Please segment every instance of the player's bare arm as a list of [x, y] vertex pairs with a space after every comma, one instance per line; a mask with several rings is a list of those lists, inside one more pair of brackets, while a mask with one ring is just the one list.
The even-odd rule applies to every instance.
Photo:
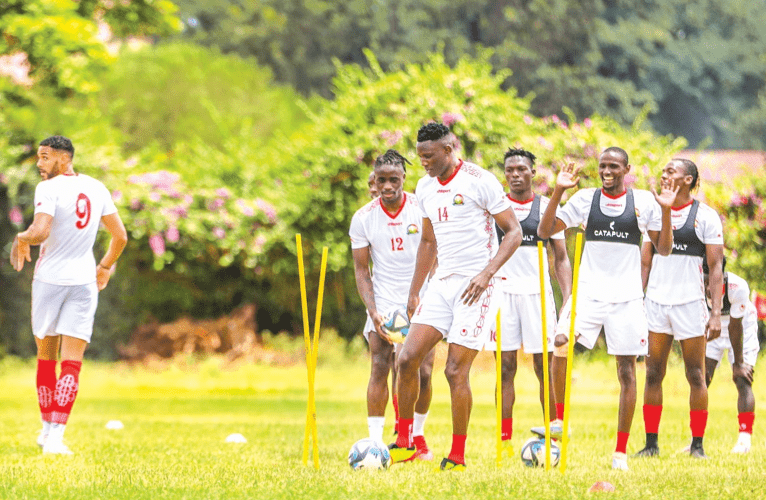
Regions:
[[409, 293], [407, 308], [407, 313], [411, 319], [419, 303], [419, 293], [435, 264], [437, 256], [437, 247], [432, 225], [429, 218], [423, 218], [422, 227], [422, 235], [417, 254], [415, 269]]
[[549, 244], [552, 250], [554, 258], [554, 276], [558, 284], [562, 294], [562, 309], [567, 299], [571, 294], [572, 286], [572, 270], [567, 251], [565, 239], [550, 239]]
[[675, 185], [674, 180], [671, 179], [662, 181], [659, 194], [655, 189], [654, 184], [650, 185], [650, 189], [661, 209], [662, 223], [661, 231], [648, 231], [650, 237], [657, 251], [661, 255], [666, 256], [672, 254], [673, 236], [671, 218], [671, 210], [675, 203], [677, 195], [681, 187], [680, 183]]
[[753, 367], [744, 362], [743, 343], [743, 318], [735, 318], [731, 317], [729, 322], [728, 331], [732, 350], [734, 357], [734, 362], [732, 365], [732, 379], [736, 384], [737, 378], [742, 378], [752, 383], [753, 381]]
[[31, 262], [30, 246], [42, 244], [49, 237], [53, 216], [43, 213], [39, 213], [35, 215], [33, 222], [27, 230], [17, 235], [12, 246], [11, 255], [11, 263], [16, 271], [21, 271], [25, 262]]
[[114, 213], [102, 217], [101, 222], [109, 233], [111, 237], [110, 243], [106, 253], [97, 266], [96, 270], [97, 286], [99, 291], [103, 290], [107, 285], [114, 266], [122, 253], [127, 243], [127, 233], [123, 223], [118, 213]]
[[376, 333], [388, 343], [392, 343], [390, 336], [382, 329], [383, 319], [377, 310], [375, 301], [373, 285], [369, 267], [370, 259], [370, 246], [352, 250], [357, 288], [361, 298], [373, 322]]
[[648, 281], [652, 266], [652, 261], [654, 253], [654, 245], [648, 241], [644, 241], [641, 248], [641, 269], [642, 289], [646, 290], [648, 283]]
[[470, 281], [469, 285], [460, 297], [464, 304], [471, 305], [478, 301], [481, 296], [487, 288], [491, 279], [503, 265], [519, 247], [522, 241], [522, 231], [519, 223], [512, 208], [509, 208], [493, 216], [495, 222], [505, 234], [496, 254], [482, 271]]
[[554, 234], [566, 229], [566, 224], [560, 219], [556, 218], [556, 211], [561, 202], [563, 194], [566, 190], [576, 186], [579, 182], [579, 174], [580, 168], [571, 163], [563, 167], [557, 176], [556, 183], [548, 205], [540, 221], [537, 232], [539, 237], [543, 239], [548, 239]]
[[705, 244], [706, 254], [705, 258], [707, 262], [709, 270], [709, 285], [711, 300], [711, 309], [706, 332], [707, 340], [711, 341], [719, 337], [721, 333], [721, 317], [723, 286], [723, 273], [722, 269], [723, 257], [723, 245], [717, 244]]

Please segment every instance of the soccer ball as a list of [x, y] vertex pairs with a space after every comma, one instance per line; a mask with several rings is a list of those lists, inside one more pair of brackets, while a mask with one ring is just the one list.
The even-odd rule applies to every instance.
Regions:
[[353, 470], [370, 469], [387, 469], [390, 465], [392, 461], [388, 447], [383, 443], [370, 438], [365, 438], [358, 441], [352, 446], [348, 456], [348, 460], [349, 464]]
[[383, 328], [396, 343], [403, 343], [405, 338], [408, 333], [410, 325], [409, 318], [407, 314], [406, 307], [398, 306], [394, 306], [384, 313], [383, 316], [384, 321]]
[[[545, 463], [546, 447], [544, 438], [532, 437], [525, 442], [521, 449], [521, 459], [525, 466], [532, 467], [544, 467]], [[557, 466], [560, 458], [560, 449], [553, 440], [551, 443], [551, 466]]]

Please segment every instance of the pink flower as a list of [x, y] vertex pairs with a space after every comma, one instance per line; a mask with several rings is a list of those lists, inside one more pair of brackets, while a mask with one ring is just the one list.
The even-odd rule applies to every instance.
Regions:
[[528, 125], [530, 125], [533, 123], [533, 119], [529, 115], [525, 115], [523, 118], [524, 123]]
[[554, 123], [558, 123], [560, 122], [560, 118], [555, 114], [550, 116], [551, 120]]
[[229, 191], [226, 187], [222, 187], [217, 189], [216, 190], [216, 195], [220, 197], [220, 198], [227, 199], [231, 196]]
[[165, 253], [165, 243], [163, 238], [161, 234], [155, 234], [149, 237], [149, 244], [155, 256], [158, 257]]
[[10, 222], [16, 225], [21, 225], [23, 222], [23, 216], [21, 211], [18, 206], [13, 206], [8, 214]]
[[151, 192], [149, 195], [149, 199], [152, 201], [156, 202], [160, 201], [161, 197], [161, 196], [159, 193], [155, 192]]
[[458, 113], [444, 112], [441, 118], [442, 122], [445, 126], [450, 127], [456, 122], [464, 120], [463, 114]]
[[241, 211], [243, 215], [250, 217], [254, 215], [254, 211], [252, 207], [248, 206], [244, 200], [240, 199], [236, 200], [236, 204]]
[[212, 211], [218, 210], [219, 209], [225, 204], [224, 200], [220, 198], [217, 198], [208, 203], [208, 209]]
[[213, 235], [219, 239], [223, 239], [226, 235], [224, 229], [223, 229], [219, 227], [216, 227], [212, 229], [212, 231]]
[[258, 208], [263, 211], [269, 220], [272, 224], [277, 222], [277, 216], [275, 208], [269, 203], [261, 199], [257, 199], [255, 203]]
[[33, 85], [34, 81], [28, 76], [31, 69], [31, 65], [25, 52], [20, 51], [11, 54], [0, 56], [0, 76], [8, 76], [15, 84], [29, 87]]
[[392, 147], [403, 137], [403, 133], [400, 129], [393, 132], [387, 130], [380, 133], [381, 138], [385, 140], [387, 147]]
[[258, 235], [260, 236], [257, 236], [254, 242], [254, 249], [256, 252], [260, 252], [263, 248], [266, 242], [266, 238], [262, 235]]
[[116, 190], [112, 192], [112, 198], [114, 202], [119, 202], [122, 198], [122, 193], [120, 190]]
[[166, 232], [166, 237], [168, 242], [174, 243], [178, 242], [180, 236], [178, 228], [174, 225], [171, 225]]
[[141, 203], [139, 199], [135, 198], [134, 198], [131, 200], [130, 207], [132, 210], [139, 210], [141, 206]]
[[632, 186], [636, 181], [636, 176], [632, 174], [629, 173], [625, 175], [624, 180], [625, 185], [628, 187]]
[[0, 174], [0, 184], [6, 184], [8, 183], [8, 179], [6, 175], [1, 173]]
[[178, 217], [182, 218], [186, 218], [188, 214], [187, 209], [187, 208], [181, 205], [177, 205], [177, 206], [171, 209], [171, 213]]
[[591, 128], [592, 126], [592, 121], [590, 118], [586, 118], [585, 120], [584, 118], [583, 125], [587, 128]]
[[650, 176], [651, 173], [649, 167], [645, 164], [643, 164], [642, 167], [642, 171], [646, 176]]

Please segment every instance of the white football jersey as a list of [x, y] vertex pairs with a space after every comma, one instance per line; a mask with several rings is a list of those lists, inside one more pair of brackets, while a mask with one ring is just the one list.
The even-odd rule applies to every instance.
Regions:
[[[508, 293], [517, 294], [539, 294], [540, 290], [538, 253], [537, 246], [526, 246], [522, 245], [514, 253], [497, 274], [503, 278], [503, 290]], [[524, 201], [516, 201], [508, 195], [512, 207], [519, 222], [526, 220], [530, 213], [534, 198]], [[552, 291], [550, 279], [547, 252], [547, 245], [543, 246], [544, 281], [546, 285], [546, 291]], [[549, 197], [540, 196], [539, 216], [540, 220], [549, 203]], [[562, 240], [566, 237], [563, 230], [551, 237], [551, 239]]]
[[368, 203], [354, 214], [349, 231], [352, 249], [359, 249], [369, 246], [373, 267], [373, 290], [377, 301], [381, 300], [389, 303], [406, 305], [414, 271], [417, 252], [422, 233], [422, 221], [416, 196], [404, 192], [404, 201], [398, 213], [394, 214], [387, 211], [378, 198]]
[[453, 274], [472, 277], [483, 270], [497, 251], [498, 243], [493, 216], [510, 208], [510, 203], [498, 179], [491, 173], [474, 164], [461, 161], [448, 181], [442, 182], [436, 177], [424, 176], [418, 181], [416, 193], [423, 217], [430, 219], [436, 240], [438, 255], [438, 267], [434, 278], [442, 278]]
[[[680, 305], [705, 298], [702, 268], [702, 257], [681, 254], [665, 256], [655, 253], [653, 257], [646, 293], [646, 297], [659, 304], [668, 305]], [[710, 207], [700, 202], [694, 223], [694, 231], [698, 239], [704, 244], [723, 244], [722, 225], [719, 215]], [[671, 221], [674, 230], [681, 228], [687, 221], [691, 208], [690, 204], [682, 208], [671, 210]]]
[[[643, 297], [641, 274], [640, 249], [638, 245], [598, 241], [587, 241], [584, 247], [579, 273], [578, 294], [598, 301], [610, 303], [620, 303]], [[577, 191], [563, 207], [558, 208], [557, 215], [569, 228], [587, 224], [596, 188], [588, 188]], [[632, 189], [639, 232], [657, 231], [661, 229], [661, 208], [650, 191]], [[609, 217], [616, 217], [622, 215], [626, 206], [626, 193], [614, 198], [602, 192], [599, 205], [603, 214]]]
[[51, 179], [40, 182], [35, 190], [35, 214], [44, 213], [53, 216], [49, 237], [42, 243], [39, 257], [36, 263], [34, 279], [49, 284], [70, 286], [90, 284], [96, 281], [96, 262], [92, 251], [102, 217], [117, 212], [109, 191], [101, 182], [83, 174], [59, 175]]
[[749, 299], [750, 291], [748, 284], [744, 279], [731, 272], [726, 272], [728, 279], [728, 298], [731, 305], [730, 310], [730, 314], [721, 316], [721, 337], [729, 337], [728, 327], [731, 318], [742, 318], [743, 326], [743, 341], [754, 332], [757, 336], [757, 312], [754, 305]]

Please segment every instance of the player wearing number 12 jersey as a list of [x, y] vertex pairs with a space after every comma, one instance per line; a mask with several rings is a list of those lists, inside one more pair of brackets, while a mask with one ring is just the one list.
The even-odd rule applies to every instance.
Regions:
[[[420, 242], [422, 229], [421, 215], [415, 196], [403, 191], [407, 160], [395, 150], [390, 150], [376, 159], [374, 166], [374, 184], [380, 196], [357, 211], [353, 216], [349, 232], [354, 262], [357, 287], [368, 313], [363, 333], [370, 347], [371, 357], [371, 371], [367, 395], [369, 437], [381, 442], [385, 420], [385, 409], [388, 398], [387, 378], [392, 366], [394, 348], [390, 337], [382, 327], [384, 320], [382, 315], [388, 310], [397, 307], [405, 309], [411, 280], [414, 272], [416, 252]], [[431, 373], [434, 359], [432, 350], [420, 367], [420, 396], [416, 405], [414, 435], [418, 453], [417, 458], [426, 460], [433, 459], [425, 440], [423, 430], [431, 400]], [[370, 260], [373, 266], [374, 273], [370, 274]], [[396, 391], [394, 391], [394, 407], [396, 408]]]
[[[41, 141], [38, 151], [38, 169], [43, 180], [35, 190], [35, 214], [33, 224], [14, 239], [11, 254], [11, 263], [17, 271], [22, 271], [25, 261], [31, 262], [30, 245], [41, 245], [40, 254], [36, 263], [32, 291], [32, 328], [38, 350], [37, 384], [38, 400], [44, 426], [37, 442], [46, 454], [73, 454], [63, 442], [64, 430], [77, 394], [84, 351], [91, 338], [98, 292], [106, 287], [112, 269], [127, 241], [127, 234], [109, 192], [102, 183], [88, 176], [75, 173], [72, 166], [74, 148], [69, 138], [54, 136]], [[107, 252], [97, 266], [92, 250], [100, 222], [104, 224], [112, 238]], [[56, 367], [60, 350], [60, 375], [56, 377]]]

